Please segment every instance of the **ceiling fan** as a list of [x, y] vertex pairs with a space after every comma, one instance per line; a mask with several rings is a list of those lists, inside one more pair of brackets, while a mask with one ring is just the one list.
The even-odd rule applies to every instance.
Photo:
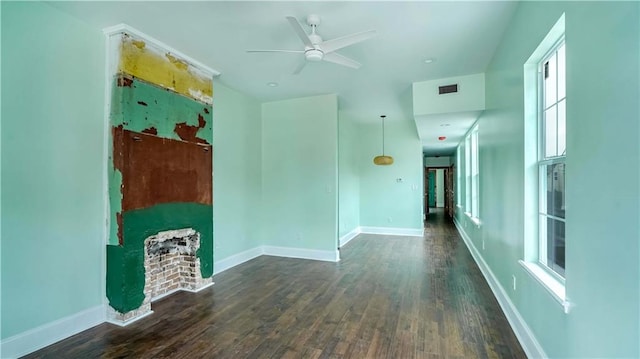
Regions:
[[298, 74], [304, 67], [308, 61], [314, 62], [325, 61], [352, 68], [357, 69], [361, 67], [360, 63], [352, 59], [336, 53], [335, 51], [343, 48], [366, 40], [374, 36], [376, 31], [372, 30], [356, 33], [325, 41], [316, 33], [317, 26], [320, 24], [320, 16], [311, 14], [307, 17], [306, 22], [311, 28], [311, 33], [307, 34], [301, 24], [295, 17], [289, 16], [286, 17], [295, 32], [304, 44], [304, 50], [247, 50], [247, 52], [270, 52], [293, 53], [303, 53], [305, 58], [295, 70], [293, 74]]

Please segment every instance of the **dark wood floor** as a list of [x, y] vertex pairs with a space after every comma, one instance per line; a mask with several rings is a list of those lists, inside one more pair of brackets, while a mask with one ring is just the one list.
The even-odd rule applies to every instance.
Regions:
[[428, 215], [425, 238], [371, 235], [360, 235], [341, 249], [342, 262], [334, 263], [263, 256], [215, 276], [215, 285], [197, 294], [181, 292], [153, 303], [154, 314], [125, 328], [103, 324], [31, 354], [28, 358], [474, 358], [521, 358], [525, 356], [489, 288], [451, 222], [438, 210]]

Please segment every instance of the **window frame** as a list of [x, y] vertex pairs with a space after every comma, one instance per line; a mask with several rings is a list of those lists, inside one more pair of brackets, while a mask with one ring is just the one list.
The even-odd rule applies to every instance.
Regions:
[[[558, 77], [555, 78], [555, 91], [556, 97], [554, 102], [547, 106], [545, 88], [545, 65], [555, 54], [557, 62], [557, 55], [560, 48], [564, 46], [566, 55], [565, 38], [564, 33], [549, 48], [537, 65], [537, 90], [538, 94], [537, 115], [537, 160], [538, 184], [537, 188], [538, 210], [538, 221], [537, 225], [538, 231], [538, 255], [537, 262], [546, 272], [564, 285], [565, 281], [565, 268], [562, 269], [562, 273], [554, 268], [561, 268], [557, 263], [547, 263], [547, 223], [549, 219], [562, 222], [566, 229], [566, 218], [560, 217], [547, 213], [547, 172], [549, 168], [558, 164], [562, 164], [566, 171], [566, 129], [564, 134], [565, 151], [558, 155], [558, 108], [560, 103], [565, 102], [565, 129], [566, 127], [566, 56], [565, 60], [565, 88], [564, 97], [558, 98]], [[546, 134], [547, 124], [546, 112], [555, 107], [556, 117], [556, 130], [555, 134], [556, 150], [555, 155], [546, 156], [547, 146], [547, 138]], [[559, 68], [556, 66], [556, 76]], [[564, 182], [566, 187], [566, 173]]]
[[[525, 273], [533, 279], [562, 307], [565, 314], [569, 313], [573, 305], [566, 297], [565, 281], [551, 274], [552, 270], [547, 270], [538, 260], [540, 256], [539, 249], [539, 158], [538, 148], [539, 144], [539, 124], [540, 106], [539, 65], [563, 38], [565, 41], [565, 71], [571, 63], [566, 61], [570, 56], [570, 44], [565, 38], [565, 13], [562, 13], [556, 22], [534, 50], [523, 65], [524, 93], [524, 183], [523, 233], [524, 239], [523, 258], [518, 261]], [[566, 281], [570, 281], [571, 271], [565, 271]], [[568, 77], [565, 76], [565, 89], [569, 90]]]
[[464, 140], [465, 148], [465, 202], [464, 206], [465, 214], [478, 226], [480, 226], [479, 199], [479, 150], [478, 125], [476, 122], [466, 135]]
[[471, 218], [480, 218], [479, 207], [479, 151], [478, 130], [478, 126], [477, 124], [472, 127], [471, 133]]
[[465, 138], [465, 202], [464, 206], [465, 212], [468, 216], [471, 212], [471, 168], [471, 147], [470, 138], [468, 134]]

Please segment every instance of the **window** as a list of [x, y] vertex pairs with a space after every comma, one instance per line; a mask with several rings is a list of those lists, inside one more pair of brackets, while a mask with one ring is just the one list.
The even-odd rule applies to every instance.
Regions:
[[566, 97], [565, 74], [565, 45], [562, 38], [543, 59], [539, 64], [538, 70], [539, 76], [538, 87], [539, 91], [538, 150], [538, 166], [539, 188], [538, 192], [539, 208], [538, 230], [539, 238], [539, 262], [564, 279], [565, 267], [565, 186], [566, 132]]
[[572, 304], [566, 299], [565, 280], [565, 214], [566, 126], [565, 43], [564, 39], [565, 25], [565, 13], [558, 20], [524, 64], [524, 200], [523, 223], [525, 237], [523, 259], [519, 263], [563, 307], [565, 313], [569, 313]]
[[465, 137], [465, 213], [471, 213], [471, 163], [471, 145], [470, 136]]
[[474, 218], [479, 218], [479, 172], [478, 149], [478, 127], [476, 124], [465, 138], [465, 195], [466, 199], [465, 204], [465, 210], [470, 217]]
[[460, 169], [462, 168], [461, 164], [462, 160], [461, 153], [461, 148], [462, 147], [458, 146], [456, 151], [456, 167], [457, 169], [455, 173], [456, 175], [456, 189], [455, 187], [456, 195], [456, 199], [458, 206], [462, 206], [462, 196], [461, 175], [462, 171]]
[[472, 129], [471, 136], [471, 202], [471, 213], [473, 218], [479, 218], [479, 172], [478, 149], [478, 127], [477, 125]]

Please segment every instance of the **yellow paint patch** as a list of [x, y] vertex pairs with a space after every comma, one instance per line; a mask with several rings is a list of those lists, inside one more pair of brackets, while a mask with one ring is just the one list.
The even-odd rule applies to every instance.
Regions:
[[143, 49], [146, 45], [147, 44], [143, 41], [139, 40], [133, 40], [131, 41], [132, 45], [133, 45], [140, 49]]
[[147, 44], [143, 41], [136, 40], [127, 35], [123, 35], [120, 50], [120, 57], [118, 71], [128, 74], [192, 98], [205, 103], [211, 104], [213, 95], [213, 82], [212, 77], [208, 76], [185, 61], [163, 50]]
[[164, 56], [168, 57], [166, 58], [179, 69], [182, 70], [187, 70], [188, 68], [188, 64], [184, 61], [177, 58], [168, 53]]

